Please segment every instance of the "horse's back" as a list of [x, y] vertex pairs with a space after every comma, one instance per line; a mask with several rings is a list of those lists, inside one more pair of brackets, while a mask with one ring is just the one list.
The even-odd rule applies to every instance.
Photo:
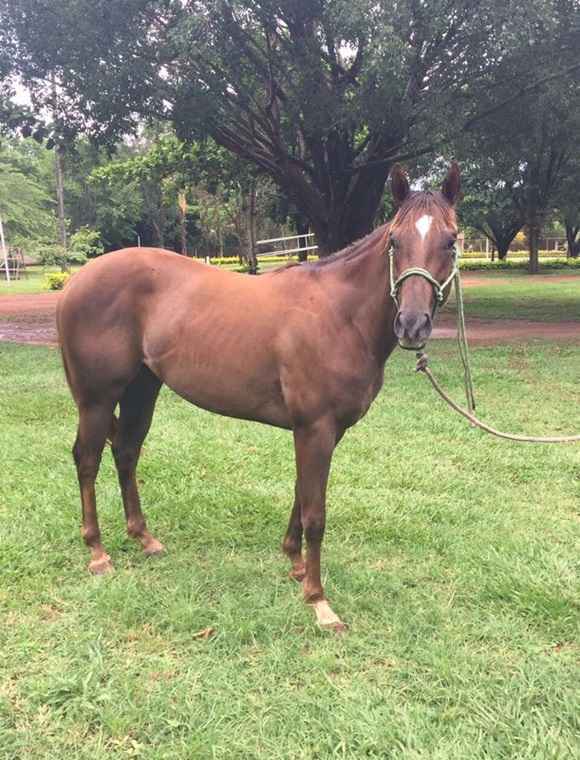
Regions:
[[88, 264], [70, 280], [60, 300], [57, 318], [60, 342], [71, 389], [77, 400], [108, 392], [113, 396], [145, 365], [161, 380], [192, 402], [210, 409], [239, 416], [257, 414], [237, 407], [240, 388], [245, 390], [244, 408], [255, 395], [251, 406], [262, 407], [274, 387], [279, 396], [278, 374], [275, 342], [283, 307], [276, 283], [269, 278], [258, 278], [220, 270], [170, 252], [156, 249], [134, 248], [108, 254]]

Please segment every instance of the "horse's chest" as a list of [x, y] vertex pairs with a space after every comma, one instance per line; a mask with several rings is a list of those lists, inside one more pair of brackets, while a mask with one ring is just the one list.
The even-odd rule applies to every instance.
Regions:
[[344, 374], [335, 387], [335, 393], [336, 415], [345, 426], [352, 426], [366, 414], [382, 386], [383, 376], [382, 368], [368, 364], [363, 363], [358, 367], [352, 367], [349, 372]]

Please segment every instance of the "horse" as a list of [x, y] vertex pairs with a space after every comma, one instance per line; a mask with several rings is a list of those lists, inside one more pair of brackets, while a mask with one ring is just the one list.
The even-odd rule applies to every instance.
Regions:
[[102, 544], [96, 509], [95, 484], [105, 443], [110, 440], [124, 507], [128, 535], [139, 541], [146, 555], [157, 555], [165, 548], [149, 531], [140, 504], [135, 472], [141, 448], [150, 427], [156, 401], [163, 383], [195, 406], [222, 415], [276, 426], [293, 432], [296, 467], [294, 502], [282, 547], [291, 564], [290, 576], [303, 585], [304, 601], [314, 607], [319, 626], [340, 631], [346, 627], [325, 598], [320, 569], [322, 540], [325, 530], [327, 484], [333, 451], [347, 430], [364, 416], [382, 387], [386, 360], [398, 344], [410, 350], [422, 347], [430, 336], [436, 308], [447, 296], [455, 265], [454, 246], [457, 234], [455, 207], [460, 187], [459, 166], [452, 163], [439, 191], [411, 191], [406, 172], [397, 164], [390, 174], [396, 212], [392, 220], [342, 251], [317, 261], [289, 265], [257, 277], [225, 271], [168, 251], [149, 248], [128, 248], [97, 258], [72, 277], [63, 292], [56, 312], [59, 341], [67, 381], [78, 410], [78, 430], [73, 448], [82, 505], [82, 535], [90, 553], [89, 571], [98, 575], [113, 570], [111, 561]]

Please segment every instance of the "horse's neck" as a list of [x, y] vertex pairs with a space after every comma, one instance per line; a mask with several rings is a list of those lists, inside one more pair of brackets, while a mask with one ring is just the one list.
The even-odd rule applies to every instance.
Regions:
[[395, 342], [393, 327], [395, 308], [389, 293], [389, 276], [388, 259], [385, 248], [386, 235], [379, 235], [376, 241], [370, 240], [360, 254], [342, 262], [338, 259], [336, 263], [329, 267], [329, 276], [336, 278], [336, 286], [334, 290], [340, 310], [348, 321], [355, 326], [379, 362], [384, 362], [392, 349]]

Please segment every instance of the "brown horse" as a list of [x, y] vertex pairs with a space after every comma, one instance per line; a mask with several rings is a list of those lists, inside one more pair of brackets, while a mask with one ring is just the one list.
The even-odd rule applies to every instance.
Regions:
[[[164, 547], [148, 530], [141, 509], [135, 472], [141, 448], [150, 426], [156, 400], [163, 382], [194, 405], [221, 414], [293, 430], [297, 472], [294, 504], [282, 548], [292, 563], [291, 576], [302, 583], [305, 601], [314, 605], [320, 625], [340, 630], [344, 626], [325, 601], [320, 572], [321, 545], [325, 528], [325, 495], [332, 454], [345, 431], [363, 417], [382, 386], [385, 361], [398, 343], [407, 348], [420, 347], [430, 335], [434, 311], [454, 266], [453, 247], [457, 231], [453, 207], [459, 191], [459, 169], [453, 163], [439, 192], [411, 192], [405, 173], [397, 166], [392, 173], [392, 189], [398, 210], [392, 221], [345, 250], [319, 262], [289, 266], [256, 278], [228, 272], [165, 251], [143, 248], [122, 250], [94, 261], [73, 277], [60, 300], [57, 319], [65, 373], [79, 411], [78, 433], [73, 449], [82, 500], [82, 535], [91, 552], [90, 571], [103, 574], [113, 568], [102, 544], [96, 511], [95, 482], [106, 438], [110, 438], [125, 510], [128, 534], [140, 541], [146, 554], [160, 553]], [[301, 554], [303, 534], [306, 541], [306, 555]]]

